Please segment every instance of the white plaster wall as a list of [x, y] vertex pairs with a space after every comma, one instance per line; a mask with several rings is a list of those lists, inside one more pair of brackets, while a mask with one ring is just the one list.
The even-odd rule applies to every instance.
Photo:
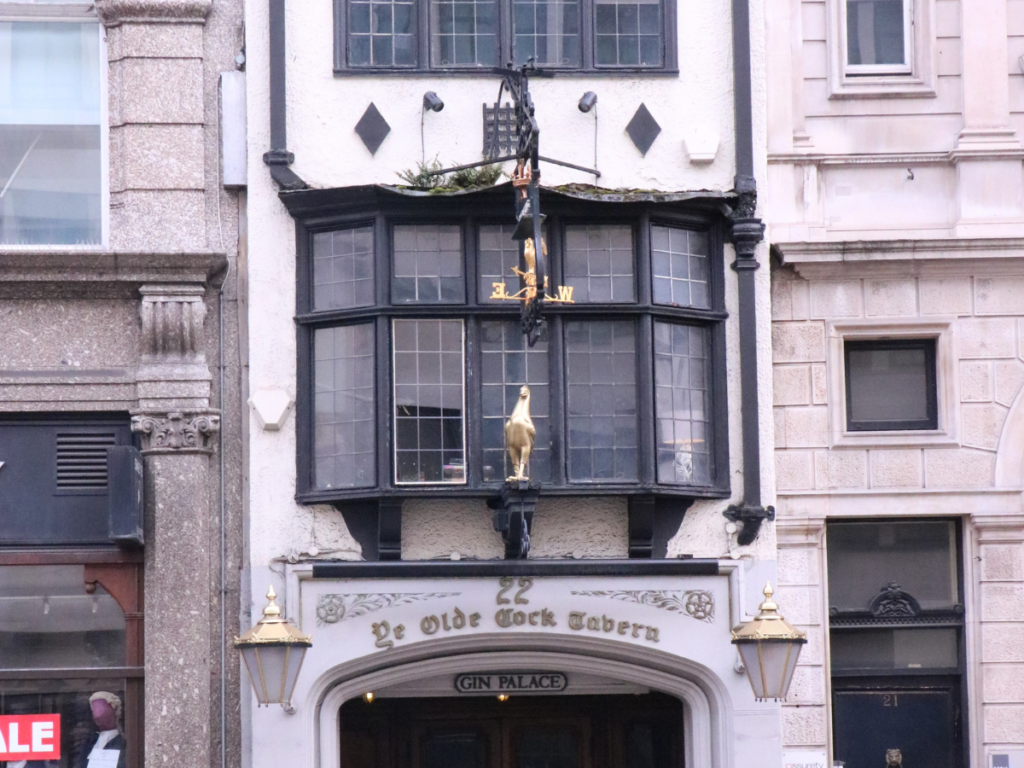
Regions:
[[[695, 189], [730, 190], [734, 173], [730, 5], [707, 0], [677, 4], [679, 76], [617, 77], [534, 79], [530, 85], [541, 129], [541, 154], [588, 167], [594, 166], [593, 114], [580, 114], [576, 104], [586, 90], [598, 93], [598, 165], [602, 187], [674, 190]], [[333, 73], [333, 11], [330, 3], [288, 3], [288, 85], [289, 149], [297, 155], [293, 169], [314, 188], [398, 182], [396, 172], [413, 167], [422, 158], [420, 127], [422, 93], [434, 89], [445, 102], [444, 111], [425, 115], [425, 147], [427, 160], [437, 157], [448, 166], [482, 159], [482, 104], [495, 101], [499, 83], [495, 77], [335, 77]], [[645, 103], [663, 129], [646, 157], [642, 157], [623, 130], [641, 103]], [[354, 127], [371, 101], [375, 104], [392, 128], [374, 157], [354, 132]], [[682, 140], [694, 129], [709, 130], [722, 139], [715, 162], [708, 166], [689, 164]], [[593, 176], [547, 164], [542, 167], [545, 185], [593, 182]], [[266, 85], [260, 80], [261, 98], [249, 104], [266, 104]], [[250, 41], [264, 33], [249, 27]], [[249, 16], [247, 24], [266, 24]]]

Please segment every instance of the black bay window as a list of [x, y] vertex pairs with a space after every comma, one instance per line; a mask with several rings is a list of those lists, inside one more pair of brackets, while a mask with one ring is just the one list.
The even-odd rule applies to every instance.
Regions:
[[518, 243], [511, 239], [512, 192], [505, 186], [457, 198], [413, 196], [373, 187], [283, 195], [297, 220], [299, 376], [298, 417], [298, 497], [304, 501], [334, 501], [445, 494], [492, 496], [513, 471], [504, 448], [504, 428], [525, 383], [530, 389], [530, 412], [537, 432], [527, 474], [548, 493], [611, 493], [714, 497], [727, 493], [721, 233], [717, 212], [698, 203], [605, 203], [544, 192], [550, 296], [571, 292], [573, 303], [546, 303], [543, 336], [530, 348], [521, 330], [519, 302], [494, 298], [520, 291]]
[[486, 72], [511, 60], [517, 67], [531, 59], [541, 68], [577, 71], [616, 70], [675, 70], [676, 62], [674, 31], [674, 0], [335, 0], [335, 73], [407, 71], [455, 71], [480, 70]]

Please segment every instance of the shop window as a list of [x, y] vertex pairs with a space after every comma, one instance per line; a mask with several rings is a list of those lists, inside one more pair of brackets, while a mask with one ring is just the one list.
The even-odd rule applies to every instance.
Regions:
[[[299, 497], [306, 502], [342, 502], [435, 490], [490, 496], [512, 472], [505, 454], [503, 429], [526, 384], [530, 389], [530, 411], [537, 433], [527, 474], [546, 488], [592, 488], [599, 493], [662, 492], [668, 495], [721, 496], [727, 483], [722, 354], [724, 343], [720, 232], [713, 218], [678, 212], [638, 213], [637, 208], [555, 199], [545, 202], [550, 295], [560, 286], [572, 287], [575, 304], [548, 302], [542, 339], [529, 348], [521, 331], [519, 302], [494, 299], [495, 292], [512, 296], [523, 288], [512, 270], [521, 259], [510, 223], [495, 220], [506, 208], [466, 194], [460, 200], [461, 217], [453, 217], [450, 203], [442, 198], [412, 198], [385, 205], [368, 221], [365, 206], [351, 219], [340, 209], [334, 224], [319, 211], [314, 230], [298, 219], [299, 447]], [[668, 288], [664, 298], [658, 293], [658, 280]], [[346, 287], [365, 278], [365, 287]]]
[[899, 750], [903, 764], [957, 766], [966, 765], [965, 703], [961, 555], [958, 524], [954, 521], [887, 521], [829, 522], [827, 533], [834, 758], [849, 765], [881, 763], [888, 751]]
[[[103, 239], [104, 153], [106, 138], [101, 82], [106, 68], [101, 63], [101, 29], [97, 21], [59, 19], [61, 9], [54, 7], [54, 21], [40, 16], [38, 4], [28, 3], [33, 20], [5, 20], [0, 15], [0, 189], [0, 245], [100, 245]], [[18, 2], [4, 4], [2, 12], [18, 16]]]
[[95, 549], [64, 552], [0, 549], [0, 716], [46, 716], [53, 724], [53, 751], [44, 759], [28, 759], [27, 763], [8, 759], [7, 766], [46, 766], [50, 768], [140, 768], [142, 749], [142, 685], [141, 556]]
[[936, 344], [934, 339], [890, 340], [847, 341], [845, 348], [847, 429], [853, 431], [919, 430], [933, 430], [938, 428], [935, 354]]
[[673, 0], [430, 0], [335, 0], [335, 69], [336, 73], [488, 70], [510, 60], [518, 67], [532, 60], [538, 67], [568, 70], [672, 70], [675, 66]]

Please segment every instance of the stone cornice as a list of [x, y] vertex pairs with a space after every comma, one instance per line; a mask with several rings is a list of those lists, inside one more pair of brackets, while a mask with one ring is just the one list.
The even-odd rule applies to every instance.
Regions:
[[186, 283], [203, 284], [216, 283], [227, 267], [226, 254], [215, 252], [159, 253], [122, 252], [103, 250], [53, 250], [38, 250], [0, 251], [0, 292], [4, 296], [27, 296], [43, 292], [45, 296], [56, 293], [86, 293], [90, 295], [137, 295], [137, 288], [144, 283]]
[[96, 12], [105, 26], [113, 26], [125, 22], [181, 22], [204, 23], [212, 7], [212, 0], [96, 0]]
[[1009, 237], [1005, 238], [954, 238], [773, 242], [773, 250], [782, 257], [783, 263], [793, 265], [801, 275], [810, 279], [858, 273], [862, 272], [880, 276], [890, 272], [895, 276], [958, 274], [1020, 274], [1024, 266], [1024, 238]]
[[895, 509], [902, 517], [922, 517], [953, 514], [967, 514], [989, 516], [1020, 516], [1022, 509], [1022, 488], [943, 489], [886, 489], [823, 491], [787, 491], [779, 493], [776, 504], [779, 524], [792, 519], [838, 517], [864, 518], [892, 516]]

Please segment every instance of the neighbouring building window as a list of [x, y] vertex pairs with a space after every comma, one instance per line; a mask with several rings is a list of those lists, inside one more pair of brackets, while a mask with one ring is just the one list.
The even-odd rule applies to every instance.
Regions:
[[849, 765], [870, 764], [890, 750], [900, 750], [903, 765], [941, 765], [956, 768], [965, 765], [965, 705], [961, 555], [958, 524], [950, 520], [886, 520], [865, 522], [829, 522], [827, 531], [834, 758]]
[[845, 341], [845, 361], [847, 429], [851, 431], [934, 430], [938, 428], [936, 377], [936, 339], [909, 339], [905, 340], [877, 340]]
[[[666, 215], [653, 222], [635, 207], [563, 201], [546, 205], [549, 296], [565, 285], [573, 289], [575, 304], [548, 303], [543, 338], [530, 348], [522, 334], [519, 302], [491, 299], [496, 282], [511, 296], [523, 287], [512, 269], [521, 265], [520, 244], [510, 238], [513, 228], [490, 197], [462, 194], [455, 216], [450, 201], [438, 196], [379, 206], [376, 227], [318, 218], [312, 232], [299, 220], [299, 365], [298, 424], [300, 499], [339, 502], [377, 497], [381, 492], [417, 494], [433, 486], [490, 494], [512, 474], [504, 447], [504, 428], [527, 385], [536, 436], [527, 474], [548, 489], [594, 488], [599, 494], [660, 489], [671, 495], [715, 496], [724, 493], [726, 452], [723, 388], [724, 311], [721, 290], [721, 232], [707, 214]], [[669, 302], [651, 289], [666, 280]]]
[[911, 17], [912, 0], [845, 0], [846, 48], [847, 73], [852, 74], [904, 74], [908, 72], [910, 63]]
[[99, 23], [74, 21], [5, 21], [0, 17], [0, 245], [97, 245], [102, 243], [103, 147], [105, 132], [102, 125], [101, 82], [105, 68], [100, 62], [101, 36]]
[[358, 72], [418, 69], [435, 71], [490, 68], [511, 60], [517, 67], [532, 59], [538, 67], [578, 70], [614, 69], [653, 70], [674, 68], [674, 0], [633, 0], [627, 3], [614, 0], [423, 0], [407, 2], [396, 0], [335, 0], [335, 71]]

